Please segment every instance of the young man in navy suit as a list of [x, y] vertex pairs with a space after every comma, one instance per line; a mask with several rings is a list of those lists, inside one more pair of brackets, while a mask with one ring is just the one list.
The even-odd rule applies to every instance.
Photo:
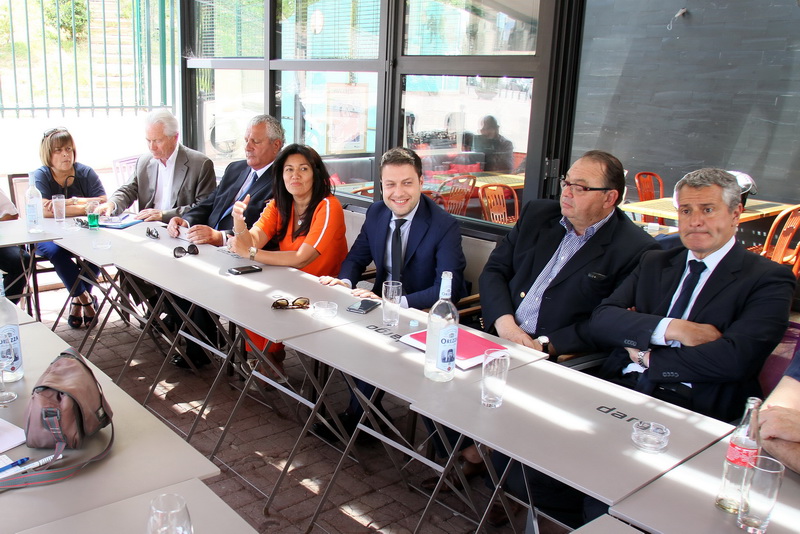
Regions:
[[[466, 263], [462, 249], [460, 229], [457, 221], [422, 193], [423, 185], [422, 161], [414, 151], [404, 148], [392, 148], [381, 157], [381, 178], [382, 200], [371, 205], [360, 233], [343, 263], [338, 278], [321, 277], [320, 282], [327, 285], [342, 285], [353, 289], [353, 295], [364, 298], [380, 298], [383, 281], [398, 280], [403, 284], [402, 307], [423, 309], [432, 306], [438, 299], [442, 271], [453, 272], [452, 299], [454, 303], [467, 294], [463, 273]], [[352, 393], [349, 408], [338, 417], [349, 432], [354, 429], [363, 410]], [[376, 279], [372, 289], [354, 288], [365, 270], [374, 261], [376, 269]], [[399, 223], [402, 245], [402, 262], [392, 262], [392, 238]], [[369, 398], [375, 387], [356, 380], [360, 390]], [[334, 439], [327, 428], [319, 423], [313, 429], [319, 434]], [[400, 265], [401, 272], [393, 272], [393, 264]]]

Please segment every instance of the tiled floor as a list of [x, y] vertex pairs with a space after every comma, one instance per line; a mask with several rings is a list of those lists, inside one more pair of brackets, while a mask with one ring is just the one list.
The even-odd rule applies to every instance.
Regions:
[[[302, 427], [298, 414], [307, 414], [296, 405], [273, 391], [265, 396], [270, 408], [248, 398], [239, 409], [232, 427], [214, 461], [220, 466], [222, 474], [205, 482], [259, 532], [303, 533], [340, 456], [338, 452], [313, 436], [304, 437], [302, 447], [267, 516], [263, 514], [264, 505]], [[369, 532], [404, 533], [413, 531], [428, 499], [406, 486], [381, 445], [376, 442], [358, 445], [362, 465], [348, 459], [330, 500], [312, 532]], [[187, 433], [213, 379], [216, 368], [208, 365], [199, 374], [169, 366], [147, 406], [183, 437]], [[111, 318], [91, 355], [91, 360], [113, 378], [118, 377], [140, 331], [124, 323], [115, 313]], [[242, 383], [233, 380], [222, 383], [190, 443], [204, 454], [210, 454], [239, 394]], [[152, 342], [143, 345], [120, 384], [132, 397], [142, 402], [162, 361]], [[471, 522], [441, 506], [435, 506], [426, 519], [422, 532], [468, 532], [475, 529]], [[66, 296], [66, 290], [44, 292], [42, 299], [43, 322], [51, 326]], [[74, 347], [79, 345], [85, 330], [72, 330], [63, 319], [55, 331]], [[388, 398], [383, 402], [401, 429], [407, 414], [407, 407]], [[291, 352], [285, 363], [292, 383], [302, 382], [303, 372], [296, 356]], [[414, 461], [407, 469], [409, 480], [415, 483], [433, 474], [431, 470]], [[472, 485], [479, 494], [480, 505], [485, 505], [488, 491], [480, 480], [474, 480]], [[345, 406], [347, 392], [342, 379], [335, 394], [336, 405]], [[456, 510], [466, 510], [453, 496], [444, 499]], [[522, 529], [525, 515], [521, 512], [514, 522]], [[490, 532], [512, 532], [511, 527], [496, 529], [489, 528]], [[553, 525], [547, 524], [546, 531], [552, 532]]]

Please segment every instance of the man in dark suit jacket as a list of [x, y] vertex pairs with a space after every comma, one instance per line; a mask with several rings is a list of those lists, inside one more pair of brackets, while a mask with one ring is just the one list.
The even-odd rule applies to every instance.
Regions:
[[[184, 217], [172, 217], [167, 228], [169, 235], [177, 238], [180, 234], [179, 227], [189, 227], [185, 237], [195, 244], [225, 245], [233, 227], [232, 210], [234, 203], [248, 195], [250, 200], [244, 215], [249, 228], [259, 219], [268, 199], [272, 198], [273, 184], [272, 163], [284, 144], [284, 131], [279, 121], [268, 115], [258, 115], [249, 122], [245, 135], [245, 160], [229, 164], [218, 187], [204, 200], [188, 212]], [[187, 338], [187, 355], [197, 367], [205, 365], [211, 361], [200, 346]], [[197, 310], [191, 317], [198, 328], [211, 336], [215, 331], [214, 322], [205, 310]], [[170, 360], [173, 365], [184, 368], [189, 366], [179, 355]], [[189, 302], [176, 298], [176, 302], [185, 310], [189, 308]]]
[[150, 221], [168, 222], [173, 216], [181, 216], [193, 206], [208, 196], [216, 187], [216, 180], [213, 164], [209, 158], [201, 153], [188, 148], [178, 143], [178, 122], [172, 113], [164, 109], [156, 109], [147, 116], [146, 137], [150, 154], [141, 156], [137, 162], [135, 172], [130, 181], [119, 188], [99, 209], [107, 215], [118, 215], [131, 206], [135, 200], [139, 202], [139, 211], [135, 218]]
[[[342, 285], [353, 289], [367, 267], [374, 261], [376, 268], [376, 279], [372, 290], [355, 288], [352, 294], [365, 298], [380, 298], [383, 282], [387, 280], [400, 280], [404, 286], [401, 307], [428, 308], [438, 300], [442, 271], [452, 271], [452, 299], [454, 303], [467, 294], [463, 273], [466, 263], [461, 246], [461, 236], [458, 222], [422, 193], [423, 183], [422, 163], [417, 153], [405, 148], [395, 148], [386, 152], [381, 159], [381, 184], [383, 201], [370, 205], [360, 233], [340, 268], [339, 278], [321, 277], [319, 282], [329, 285]], [[403, 244], [401, 273], [394, 272], [390, 256], [392, 252], [391, 241], [397, 224], [399, 223]], [[350, 407], [339, 418], [348, 430], [353, 430], [363, 410], [355, 395], [351, 395]], [[375, 387], [356, 379], [359, 389], [369, 398]], [[316, 424], [314, 430], [325, 437], [333, 438], [323, 425]]]
[[[596, 348], [589, 333], [589, 322], [593, 309], [616, 288], [635, 267], [644, 251], [657, 248], [657, 243], [616, 207], [621, 202], [625, 185], [623, 166], [617, 158], [605, 151], [589, 151], [576, 161], [561, 181], [561, 201], [538, 200], [527, 203], [518, 222], [492, 253], [480, 277], [481, 301], [484, 321], [487, 329], [494, 329], [500, 337], [549, 353], [552, 359], [562, 354], [594, 352]], [[531, 469], [526, 470], [535, 504], [568, 523], [581, 522], [570, 514], [579, 509], [584, 498], [581, 494]], [[517, 464], [508, 479], [507, 488], [522, 499], [526, 494], [521, 470]], [[501, 505], [495, 503], [490, 511], [488, 521], [496, 527], [505, 524], [508, 519]], [[461, 452], [467, 461], [476, 464], [481, 460], [473, 447]], [[495, 452], [492, 459], [500, 473], [508, 458]]]
[[247, 195], [251, 197], [244, 215], [249, 228], [259, 219], [268, 199], [272, 198], [273, 180], [272, 163], [284, 144], [284, 131], [278, 120], [268, 115], [260, 115], [253, 118], [248, 125], [245, 135], [246, 142], [245, 149], [246, 160], [234, 162], [228, 165], [218, 187], [209, 196], [182, 217], [174, 217], [169, 222], [168, 233], [175, 238], [179, 235], [178, 227], [189, 227], [187, 238], [197, 244], [210, 244], [223, 247], [233, 226], [233, 220], [231, 215], [233, 204]]
[[780, 341], [786, 329], [795, 280], [789, 269], [746, 250], [735, 238], [741, 211], [740, 188], [733, 175], [718, 169], [702, 169], [688, 174], [676, 184], [679, 231], [684, 248], [646, 253], [637, 269], [592, 315], [591, 330], [597, 342], [615, 349], [602, 369], [604, 377], [717, 419], [732, 421], [740, 415], [747, 396], [761, 396], [757, 377], [766, 358]]

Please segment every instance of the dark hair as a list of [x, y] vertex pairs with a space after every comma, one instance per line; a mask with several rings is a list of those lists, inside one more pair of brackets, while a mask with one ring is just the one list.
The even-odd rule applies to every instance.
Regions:
[[297, 144], [289, 144], [279, 153], [270, 169], [273, 173], [274, 193], [275, 204], [280, 216], [281, 226], [269, 244], [276, 245], [286, 236], [290, 220], [293, 202], [293, 196], [287, 191], [283, 176], [283, 169], [289, 156], [296, 154], [303, 156], [313, 168], [313, 179], [312, 196], [302, 224], [293, 234], [293, 240], [299, 236], [308, 234], [314, 212], [321, 201], [332, 194], [329, 174], [319, 154], [309, 146]]
[[414, 167], [417, 176], [421, 177], [423, 173], [422, 168], [422, 162], [420, 158], [413, 150], [402, 147], [397, 147], [391, 149], [384, 153], [381, 159], [380, 167], [382, 171], [385, 166], [390, 165], [410, 165]]
[[582, 155], [580, 159], [588, 159], [599, 163], [603, 166], [604, 186], [611, 188], [619, 193], [615, 204], [619, 205], [622, 201], [624, 195], [625, 183], [625, 176], [623, 166], [619, 159], [607, 152], [599, 150], [591, 150]]

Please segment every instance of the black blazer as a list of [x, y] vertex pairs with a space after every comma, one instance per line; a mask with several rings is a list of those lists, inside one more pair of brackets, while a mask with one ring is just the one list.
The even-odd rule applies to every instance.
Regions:
[[[189, 211], [183, 218], [191, 224], [204, 224], [220, 230], [230, 230], [233, 226], [233, 221], [230, 214], [226, 215], [217, 228], [220, 219], [234, 203], [238, 192], [252, 170], [244, 160], [231, 163], [227, 167], [219, 184], [215, 190], [200, 203]], [[251, 198], [245, 213], [245, 219], [248, 227], [252, 227], [258, 220], [273, 192], [273, 181], [272, 166], [270, 166], [255, 183], [251, 185], [248, 191]]]
[[[648, 377], [655, 383], [684, 382], [692, 384], [692, 410], [728, 422], [740, 416], [747, 397], [762, 395], [757, 378], [764, 361], [780, 341], [787, 327], [795, 279], [789, 269], [748, 251], [738, 242], [717, 266], [703, 287], [690, 311], [687, 320], [713, 325], [723, 334], [719, 340], [697, 346], [676, 348], [661, 346], [652, 347]], [[598, 344], [616, 348], [606, 362], [601, 373], [606, 378], [618, 377], [623, 369], [631, 361], [623, 346], [644, 349], [650, 346], [650, 337], [660, 320], [665, 317], [686, 265], [687, 249], [681, 248], [650, 252], [643, 256], [640, 265], [622, 285], [597, 308], [592, 317], [592, 332]], [[634, 305], [635, 311], [627, 310]]]
[[[586, 352], [595, 350], [589, 331], [589, 319], [594, 308], [617, 287], [634, 268], [643, 252], [659, 246], [646, 232], [635, 226], [625, 214], [616, 208], [611, 219], [571, 258], [544, 292], [535, 336], [547, 335], [558, 353]], [[480, 277], [481, 302], [486, 329], [493, 329], [495, 321], [502, 315], [514, 313], [540, 273], [553, 256], [566, 232], [560, 221], [562, 217], [559, 202], [550, 200], [534, 200], [526, 204], [517, 223], [492, 253]]]

